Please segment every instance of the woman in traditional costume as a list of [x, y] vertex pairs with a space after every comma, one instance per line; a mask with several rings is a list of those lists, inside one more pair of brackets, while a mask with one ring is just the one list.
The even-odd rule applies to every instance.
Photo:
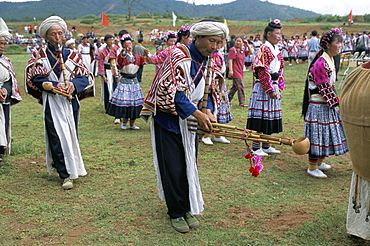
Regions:
[[304, 36], [302, 42], [300, 43], [299, 50], [299, 59], [301, 59], [304, 63], [307, 59], [308, 61], [308, 40], [306, 36]]
[[13, 66], [9, 58], [3, 54], [5, 50], [7, 42], [11, 39], [12, 35], [9, 33], [8, 28], [6, 24], [2, 18], [0, 18], [0, 162], [1, 162], [5, 153], [10, 155], [11, 141], [11, 127], [10, 110], [10, 106], [17, 103], [21, 101], [22, 99], [20, 95], [14, 70]]
[[322, 48], [318, 53], [310, 66], [306, 82], [302, 111], [305, 122], [304, 136], [310, 140], [310, 149], [308, 153], [308, 167], [307, 172], [314, 177], [319, 178], [326, 178], [327, 176], [321, 171], [330, 169], [332, 167], [324, 162], [324, 158], [330, 155], [341, 155], [347, 152], [348, 148], [344, 131], [341, 122], [339, 110], [336, 108], [339, 104], [339, 99], [335, 92], [335, 84], [336, 79], [335, 66], [333, 57], [339, 53], [342, 40], [341, 31], [338, 29], [332, 29], [331, 31], [324, 34], [319, 42]]
[[293, 65], [292, 64], [292, 60], [293, 60], [297, 63], [298, 60], [297, 57], [298, 50], [296, 45], [294, 44], [296, 44], [294, 36], [291, 36], [290, 40], [288, 41], [288, 45], [289, 61], [289, 66]]
[[89, 41], [87, 37], [83, 37], [82, 39], [82, 43], [81, 43], [77, 46], [77, 50], [80, 55], [81, 53], [82, 59], [83, 61], [90, 71], [92, 72], [94, 71], [93, 67], [94, 63], [93, 64], [94, 58], [94, 51], [92, 46]]
[[[217, 123], [224, 124], [228, 123], [232, 120], [232, 116], [230, 110], [230, 103], [228, 99], [227, 87], [225, 82], [220, 81], [217, 76], [211, 85], [212, 91], [211, 95], [213, 96], [213, 101], [215, 101], [218, 106], [217, 110], [213, 113], [217, 115], [216, 120]], [[216, 52], [212, 53], [212, 59], [214, 64], [219, 67], [219, 70], [224, 74], [226, 70], [225, 60], [224, 59], [220, 49]], [[230, 142], [226, 137], [215, 134], [214, 135], [213, 141], [222, 143], [229, 144]], [[206, 133], [202, 138], [202, 142], [207, 145], [212, 145], [213, 143], [210, 134]]]
[[65, 44], [65, 47], [69, 49], [74, 52], [78, 52], [77, 51], [75, 47], [75, 40], [71, 38], [72, 39], [67, 40]]
[[[282, 132], [282, 111], [280, 90], [284, 90], [285, 86], [283, 76], [284, 60], [277, 45], [281, 39], [280, 35], [282, 26], [281, 25], [280, 20], [276, 19], [268, 24], [264, 31], [264, 38], [265, 42], [261, 47], [253, 63], [253, 71], [256, 78], [250, 99], [249, 107], [248, 111], [247, 128], [265, 134], [270, 135], [273, 133], [277, 133]], [[280, 153], [280, 151], [270, 146], [270, 143], [263, 143], [261, 149], [260, 142], [254, 141], [252, 145], [254, 154], [260, 156], [265, 156], [269, 153]]]
[[192, 42], [193, 38], [190, 32], [190, 30], [193, 25], [192, 23], [190, 26], [184, 25], [186, 26], [182, 26], [180, 30], [177, 33], [177, 42], [175, 43], [180, 44], [188, 45]]
[[161, 65], [164, 61], [169, 55], [169, 52], [174, 49], [174, 45], [182, 44], [185, 45], [189, 45], [192, 41], [192, 36], [190, 32], [192, 25], [188, 26], [182, 26], [181, 30], [177, 33], [172, 31], [168, 32], [167, 41], [167, 45], [169, 46], [165, 49], [158, 49], [156, 53], [157, 54], [150, 55], [150, 58], [146, 61], [150, 64], [152, 64], [156, 65], [156, 71], [158, 71]]
[[[118, 84], [113, 93], [108, 105], [106, 112], [108, 115], [113, 116], [117, 119], [122, 119], [122, 123], [121, 127], [123, 130], [127, 129], [127, 123], [129, 120], [130, 129], [135, 130], [139, 130], [140, 128], [134, 124], [139, 115], [143, 104], [144, 98], [137, 76], [137, 72], [140, 66], [144, 64], [146, 58], [140, 56], [132, 52], [132, 40], [130, 34], [126, 34], [121, 37], [122, 48], [118, 51], [118, 55], [116, 58], [116, 53], [111, 51], [109, 55], [109, 59], [114, 60], [116, 64], [111, 64], [112, 71]], [[148, 50], [146, 50], [145, 54], [148, 54]]]
[[357, 68], [350, 73], [345, 81], [341, 94], [341, 115], [343, 119], [343, 125], [347, 136], [352, 162], [353, 170], [348, 204], [347, 221], [347, 233], [366, 240], [370, 240], [370, 224], [369, 220], [370, 212], [370, 198], [369, 194], [370, 186], [370, 154], [369, 150], [370, 142], [370, 109], [369, 105], [370, 83], [370, 62]]
[[165, 50], [162, 45], [161, 47], [157, 49], [156, 54], [149, 55], [149, 58], [147, 59], [147, 63], [151, 64], [156, 65], [156, 71], [157, 73], [166, 58], [169, 56], [169, 52], [173, 49], [177, 42], [177, 33], [173, 31], [169, 31], [167, 34], [167, 44], [168, 46]]

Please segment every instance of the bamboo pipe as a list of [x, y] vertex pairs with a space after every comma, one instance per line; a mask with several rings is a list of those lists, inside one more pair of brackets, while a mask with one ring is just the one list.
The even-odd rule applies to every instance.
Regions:
[[204, 93], [201, 104], [202, 104], [201, 112], [206, 113], [208, 100], [209, 90], [210, 81], [211, 67], [212, 59], [209, 55], [207, 62], [207, 70], [205, 82]]
[[62, 88], [54, 86], [52, 83], [53, 82], [43, 82], [42, 85], [45, 90], [53, 91], [55, 93], [62, 95], [66, 97], [70, 100], [73, 99], [72, 95], [69, 94], [65, 92], [66, 88]]
[[[249, 140], [253, 141], [264, 142], [273, 144], [277, 144], [281, 145], [283, 143], [278, 141], [266, 139], [261, 138], [259, 135], [248, 135], [244, 137], [239, 133], [227, 132], [221, 131], [223, 132], [217, 132], [217, 135], [220, 136], [229, 137], [242, 140]], [[203, 134], [207, 132], [197, 129], [189, 129], [190, 131], [194, 131], [198, 133]], [[232, 134], [227, 134], [230, 133]]]
[[[283, 138], [271, 136], [260, 134], [256, 131], [242, 128], [234, 126], [227, 125], [216, 123], [212, 123], [212, 126], [216, 127], [220, 127], [218, 128], [211, 129], [213, 130], [211, 131], [217, 133], [217, 129], [221, 128], [225, 128], [235, 130], [241, 131], [245, 132], [249, 134], [250, 133], [257, 134], [258, 136], [258, 137], [271, 140], [282, 142], [284, 142], [284, 144], [291, 145], [291, 139], [287, 138]], [[193, 119], [188, 119], [188, 121], [195, 122], [197, 121]], [[192, 126], [196, 127], [196, 125], [192, 125]]]
[[[250, 130], [232, 126], [215, 123], [212, 123], [212, 126], [216, 126], [209, 132], [207, 132], [201, 129], [193, 128], [189, 128], [190, 131], [195, 131], [199, 133], [210, 133], [217, 134], [218, 136], [222, 136], [234, 138], [244, 140], [248, 140], [262, 142], [266, 142], [274, 144], [280, 144], [288, 145], [292, 146], [293, 151], [297, 154], [300, 155], [306, 154], [308, 151], [310, 146], [310, 142], [307, 138], [303, 137], [296, 139], [283, 138], [270, 136], [268, 135], [259, 134], [255, 131]], [[197, 124], [192, 124], [197, 120], [188, 119], [190, 127], [197, 127]], [[230, 130], [221, 129], [223, 128], [229, 129]]]
[[59, 43], [57, 47], [58, 57], [61, 69], [63, 76], [64, 87], [65, 85], [66, 87], [67, 78], [65, 66], [63, 58], [62, 48], [60, 44]]

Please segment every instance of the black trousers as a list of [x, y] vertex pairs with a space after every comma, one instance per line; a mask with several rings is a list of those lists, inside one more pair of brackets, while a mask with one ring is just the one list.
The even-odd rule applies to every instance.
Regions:
[[[58, 135], [55, 129], [53, 119], [51, 115], [50, 107], [48, 102], [46, 102], [44, 116], [46, 134], [47, 134], [49, 141], [49, 146], [51, 153], [53, 161], [52, 167], [56, 168], [56, 169], [61, 179], [64, 179], [69, 177], [69, 175], [66, 168], [63, 151], [62, 150], [61, 143]], [[77, 131], [77, 121], [76, 119], [78, 116], [77, 110], [74, 114], [76, 129]]]
[[104, 83], [103, 81], [103, 85], [104, 101], [104, 108], [106, 112], [109, 102], [109, 92], [107, 83]]
[[158, 163], [161, 176], [161, 179], [164, 191], [166, 203], [168, 210], [168, 215], [173, 218], [183, 217], [186, 212], [190, 211], [189, 189], [186, 171], [185, 153], [181, 135], [166, 130], [156, 123], [154, 123], [155, 135], [155, 139]]
[[[5, 130], [7, 140], [9, 138], [8, 134], [10, 119], [10, 105], [8, 104], [3, 105], [5, 104], [1, 105], [3, 106], [4, 117], [5, 123]], [[0, 146], [0, 155], [4, 155], [5, 153], [5, 146]]]
[[[104, 83], [103, 81], [103, 85], [104, 101], [104, 107], [105, 111], [107, 110], [109, 103], [109, 92], [107, 83]], [[117, 86], [117, 82], [116, 84], [114, 77], [113, 80], [113, 87], [111, 93], [113, 93], [113, 92]]]
[[142, 77], [143, 69], [144, 65], [141, 65], [138, 70], [137, 73], [137, 78], [140, 83], [142, 81]]

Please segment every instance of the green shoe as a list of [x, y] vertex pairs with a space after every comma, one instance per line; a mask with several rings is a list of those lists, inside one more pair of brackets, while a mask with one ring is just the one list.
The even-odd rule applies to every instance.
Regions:
[[74, 188], [73, 187], [73, 180], [68, 177], [69, 178], [64, 179], [64, 181], [62, 185], [62, 188], [66, 190]]
[[49, 172], [50, 176], [59, 177], [59, 173], [57, 171], [55, 167], [51, 167], [50, 170], [50, 174]]
[[171, 223], [175, 230], [182, 233], [185, 233], [189, 231], [189, 227], [187, 223], [183, 217], [179, 217], [179, 218], [172, 219], [171, 217]]
[[190, 212], [186, 212], [185, 217], [185, 219], [187, 223], [190, 228], [198, 228], [200, 226], [199, 222]]

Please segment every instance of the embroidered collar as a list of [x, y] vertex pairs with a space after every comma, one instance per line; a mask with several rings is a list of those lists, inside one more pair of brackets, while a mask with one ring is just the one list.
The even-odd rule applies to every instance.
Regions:
[[326, 52], [324, 52], [321, 57], [323, 57], [326, 61], [328, 63], [329, 67], [331, 70], [331, 71], [335, 71], [335, 66], [333, 58], [329, 56]]
[[268, 48], [269, 46], [269, 48], [274, 56], [277, 56], [280, 52], [280, 50], [276, 47], [274, 46], [276, 45], [272, 45], [269, 41], [266, 41], [265, 44]]
[[136, 61], [135, 56], [131, 53], [129, 54], [127, 54], [127, 58], [130, 63], [134, 63]]

